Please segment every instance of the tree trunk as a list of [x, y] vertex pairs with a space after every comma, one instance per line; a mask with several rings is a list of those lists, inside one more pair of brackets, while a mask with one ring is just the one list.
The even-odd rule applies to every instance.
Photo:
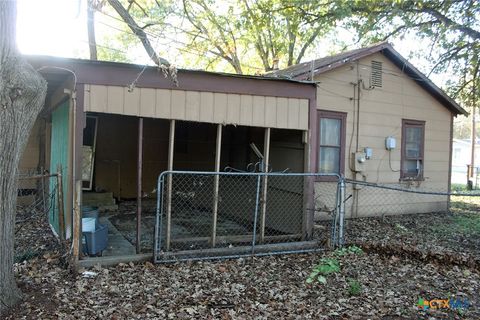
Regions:
[[97, 49], [95, 33], [95, 13], [92, 2], [88, 0], [87, 5], [87, 19], [88, 39], [89, 43], [90, 59], [93, 60], [97, 60]]
[[44, 103], [46, 92], [46, 82], [20, 55], [16, 46], [16, 1], [0, 1], [0, 62], [0, 314], [20, 300], [21, 295], [15, 281], [13, 266], [14, 260], [14, 231], [17, 194], [17, 173], [19, 161], [36, 118]]

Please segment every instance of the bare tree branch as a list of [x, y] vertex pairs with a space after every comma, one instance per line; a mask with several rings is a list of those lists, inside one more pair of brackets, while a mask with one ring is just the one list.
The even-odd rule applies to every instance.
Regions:
[[145, 32], [137, 24], [130, 14], [127, 11], [118, 0], [108, 0], [109, 3], [116, 11], [142, 43], [147, 53], [151, 59], [155, 64], [159, 66], [163, 64], [168, 66], [171, 64], [167, 60], [158, 56], [151, 44]]

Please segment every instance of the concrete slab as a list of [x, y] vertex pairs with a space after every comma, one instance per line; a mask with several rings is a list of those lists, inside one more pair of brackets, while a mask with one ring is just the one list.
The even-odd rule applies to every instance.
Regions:
[[107, 249], [103, 251], [102, 256], [119, 256], [134, 255], [136, 252], [134, 245], [131, 244], [118, 230], [109, 220], [108, 217], [99, 217], [99, 222], [108, 226], [108, 242]]
[[116, 265], [122, 263], [152, 261], [153, 257], [151, 253], [149, 254], [138, 254], [118, 256], [96, 257], [90, 257], [79, 261], [78, 264], [79, 267], [88, 268], [93, 267], [97, 265], [103, 266], [103, 267]]

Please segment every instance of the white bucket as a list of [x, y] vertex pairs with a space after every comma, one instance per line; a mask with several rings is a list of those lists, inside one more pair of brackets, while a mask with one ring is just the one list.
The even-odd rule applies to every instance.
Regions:
[[96, 227], [96, 218], [82, 218], [82, 232], [91, 232], [95, 231]]

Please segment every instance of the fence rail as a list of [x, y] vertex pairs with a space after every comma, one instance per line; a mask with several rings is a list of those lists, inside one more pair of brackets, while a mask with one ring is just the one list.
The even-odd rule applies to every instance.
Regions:
[[[182, 260], [207, 259], [236, 256], [272, 254], [282, 252], [301, 252], [318, 250], [318, 243], [312, 239], [314, 208], [313, 200], [309, 195], [313, 192], [315, 181], [321, 178], [335, 178], [337, 184], [343, 181], [338, 175], [299, 173], [267, 172], [209, 172], [167, 171], [160, 175], [158, 181], [157, 208], [154, 253], [154, 262], [168, 262]], [[335, 231], [340, 229], [343, 224], [341, 196], [334, 194], [331, 200], [334, 210]], [[342, 231], [337, 231], [334, 236], [342, 237]], [[333, 240], [340, 245], [342, 240]]]

